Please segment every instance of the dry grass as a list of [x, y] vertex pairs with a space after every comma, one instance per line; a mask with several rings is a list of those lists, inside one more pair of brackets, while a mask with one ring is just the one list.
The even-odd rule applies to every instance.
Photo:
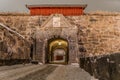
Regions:
[[93, 12], [85, 13], [85, 15], [94, 15], [107, 16], [119, 16], [120, 14], [120, 12], [114, 12], [102, 11], [95, 11]]
[[30, 14], [29, 13], [25, 13], [13, 12], [0, 12], [0, 16], [30, 16]]

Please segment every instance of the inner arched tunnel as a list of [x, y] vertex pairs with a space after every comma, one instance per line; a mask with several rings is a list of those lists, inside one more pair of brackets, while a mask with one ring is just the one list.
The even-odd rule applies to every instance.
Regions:
[[49, 40], [48, 39], [48, 44], [46, 52], [46, 56], [45, 60], [46, 58], [46, 63], [57, 64], [68, 64], [68, 59], [69, 61], [68, 57], [69, 59], [69, 54], [68, 45], [68, 41], [64, 39], [60, 38], [54, 38]]

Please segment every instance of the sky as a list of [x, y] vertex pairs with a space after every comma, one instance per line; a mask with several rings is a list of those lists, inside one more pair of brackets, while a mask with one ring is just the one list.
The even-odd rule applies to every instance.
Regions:
[[99, 11], [107, 11], [114, 12], [112, 11], [116, 12], [120, 12], [120, 0], [0, 0], [0, 12], [29, 12], [29, 10], [24, 6], [27, 4], [86, 4], [88, 5], [86, 9], [85, 10], [86, 12]]

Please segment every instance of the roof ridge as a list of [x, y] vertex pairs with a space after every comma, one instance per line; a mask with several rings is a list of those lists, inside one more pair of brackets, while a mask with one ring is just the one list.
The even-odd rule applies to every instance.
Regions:
[[83, 7], [85, 9], [87, 6], [87, 4], [40, 4], [28, 5], [26, 4], [27, 9], [28, 8], [32, 8], [35, 7], [33, 8], [38, 7]]

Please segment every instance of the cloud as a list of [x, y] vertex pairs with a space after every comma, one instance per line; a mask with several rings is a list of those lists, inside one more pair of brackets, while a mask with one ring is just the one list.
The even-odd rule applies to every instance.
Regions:
[[120, 9], [120, 6], [119, 8], [120, 2], [120, 0], [84, 0], [84, 3], [85, 1], [88, 5], [88, 8], [87, 6], [86, 11], [94, 11], [98, 10], [109, 11], [118, 11], [119, 13]]

